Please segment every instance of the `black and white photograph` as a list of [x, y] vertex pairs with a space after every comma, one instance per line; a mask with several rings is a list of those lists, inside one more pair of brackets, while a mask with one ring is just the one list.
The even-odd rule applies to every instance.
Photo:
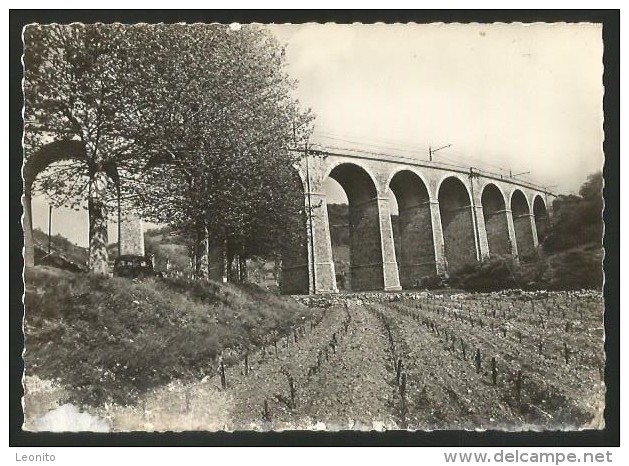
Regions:
[[606, 383], [604, 272], [603, 26], [600, 22], [462, 23], [207, 23], [34, 22], [23, 27], [23, 120], [22, 206], [24, 306], [23, 430], [31, 432], [340, 431], [577, 431], [605, 429]]

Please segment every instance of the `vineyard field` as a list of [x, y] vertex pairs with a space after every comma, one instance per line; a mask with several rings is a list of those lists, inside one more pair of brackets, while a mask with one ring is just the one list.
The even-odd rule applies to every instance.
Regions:
[[529, 430], [602, 428], [605, 395], [604, 374], [604, 308], [601, 294], [592, 292], [569, 293], [436, 295], [428, 293], [417, 293], [386, 300], [357, 295], [317, 300], [310, 320], [249, 353], [230, 366], [219, 364], [216, 375], [205, 381], [208, 389], [228, 394], [230, 402], [227, 430], [274, 430], [324, 428], [330, 430], [355, 429], [365, 430], [402, 429], [425, 430], [448, 429], [484, 430], [488, 429]]

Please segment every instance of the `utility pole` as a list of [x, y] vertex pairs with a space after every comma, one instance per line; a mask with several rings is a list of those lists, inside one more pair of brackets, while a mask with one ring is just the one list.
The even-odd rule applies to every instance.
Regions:
[[311, 187], [310, 180], [309, 165], [308, 142], [306, 142], [304, 148], [304, 153], [306, 160], [306, 180], [307, 198], [308, 210], [307, 217], [308, 221], [309, 237], [311, 261], [312, 289], [313, 294], [316, 294], [316, 270], [315, 257], [313, 233], [313, 226], [311, 196]]
[[53, 206], [49, 205], [48, 227], [48, 255], [52, 254], [51, 253], [51, 223]]
[[432, 163], [432, 157], [434, 153], [438, 151], [452, 146], [452, 144], [448, 144], [448, 145], [443, 146], [433, 150], [431, 146], [429, 146], [429, 159]]

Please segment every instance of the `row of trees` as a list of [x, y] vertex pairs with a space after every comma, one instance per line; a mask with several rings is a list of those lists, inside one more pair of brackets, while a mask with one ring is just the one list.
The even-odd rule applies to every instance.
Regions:
[[47, 193], [54, 201], [78, 208], [87, 204], [90, 226], [90, 270], [97, 272], [107, 272], [107, 239], [106, 218], [115, 207], [121, 190], [123, 202], [138, 208], [146, 220], [172, 226], [188, 233], [198, 245], [207, 244], [207, 238], [226, 247], [228, 258], [279, 254], [304, 205], [294, 170], [297, 154], [289, 149], [309, 137], [313, 116], [291, 96], [295, 84], [285, 72], [284, 49], [266, 29], [255, 25], [236, 28], [223, 25], [29, 25], [24, 29], [25, 157], [31, 157], [52, 141], [81, 141], [85, 153], [78, 159], [44, 171], [36, 181], [36, 188]]

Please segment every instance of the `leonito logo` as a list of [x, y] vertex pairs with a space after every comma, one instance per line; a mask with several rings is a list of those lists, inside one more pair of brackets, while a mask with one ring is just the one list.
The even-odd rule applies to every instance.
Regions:
[[32, 454], [28, 455], [24, 454], [20, 455], [21, 454], [16, 453], [16, 462], [55, 462], [55, 456], [51, 454], [46, 453], [40, 454]]

